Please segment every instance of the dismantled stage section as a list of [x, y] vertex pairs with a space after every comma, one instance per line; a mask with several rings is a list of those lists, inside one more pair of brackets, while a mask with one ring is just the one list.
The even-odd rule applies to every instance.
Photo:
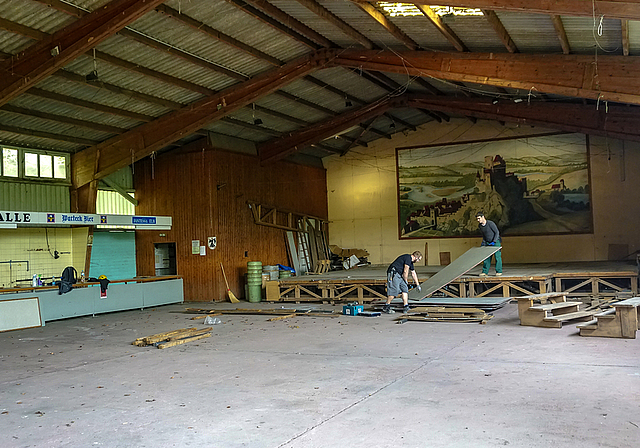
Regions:
[[[614, 297], [635, 296], [638, 292], [638, 267], [631, 262], [583, 262], [576, 263], [504, 265], [504, 276], [479, 277], [480, 268], [476, 267], [436, 290], [428, 298], [410, 301], [414, 304], [444, 306], [472, 306], [484, 309], [490, 309], [503, 304], [510, 298], [553, 292], [564, 292], [568, 295], [591, 304]], [[297, 302], [310, 301], [335, 302], [356, 300], [361, 303], [386, 300], [386, 266], [368, 266], [342, 271], [334, 271], [319, 275], [308, 275], [266, 282], [265, 300], [269, 302]], [[444, 267], [434, 266], [417, 266], [416, 270], [421, 280], [435, 276]]]

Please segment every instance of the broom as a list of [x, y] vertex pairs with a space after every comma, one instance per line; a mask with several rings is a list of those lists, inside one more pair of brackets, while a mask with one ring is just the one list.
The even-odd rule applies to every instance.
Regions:
[[227, 294], [229, 299], [231, 303], [238, 303], [240, 302], [230, 289], [229, 286], [224, 270], [222, 263], [220, 263], [223, 275], [227, 289]]

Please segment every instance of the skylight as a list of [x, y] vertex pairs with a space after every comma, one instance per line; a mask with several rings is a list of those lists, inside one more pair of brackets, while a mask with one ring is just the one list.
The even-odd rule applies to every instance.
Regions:
[[[379, 8], [391, 17], [404, 17], [419, 16], [424, 14], [412, 3], [377, 2]], [[477, 8], [470, 8], [446, 6], [429, 6], [434, 13], [439, 16], [449, 16], [453, 15], [458, 16], [482, 16], [483, 14], [481, 10]]]

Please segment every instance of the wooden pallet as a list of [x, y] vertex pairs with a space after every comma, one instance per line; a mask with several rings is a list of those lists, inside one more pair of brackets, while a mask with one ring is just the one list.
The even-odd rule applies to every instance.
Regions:
[[636, 338], [636, 332], [640, 327], [640, 320], [639, 316], [640, 308], [640, 296], [614, 303], [612, 309], [594, 315], [595, 319], [577, 326], [580, 331], [581, 336], [608, 337], [634, 339]]
[[580, 310], [579, 308], [582, 302], [570, 302], [566, 301], [566, 295], [561, 292], [556, 292], [522, 297], [518, 297], [518, 312], [521, 325], [551, 328], [561, 328], [564, 321], [572, 320], [590, 320], [598, 310]]

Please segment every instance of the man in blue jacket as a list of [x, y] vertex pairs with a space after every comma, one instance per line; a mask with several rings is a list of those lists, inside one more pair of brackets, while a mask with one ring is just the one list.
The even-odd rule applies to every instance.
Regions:
[[[483, 239], [481, 246], [501, 246], [501, 241], [499, 231], [495, 223], [491, 220], [487, 220], [483, 212], [479, 211], [476, 215], [477, 220], [479, 223], [479, 229], [482, 233]], [[495, 253], [496, 265], [496, 276], [502, 276], [502, 266], [501, 249]], [[491, 263], [492, 255], [483, 262], [482, 272], [479, 276], [487, 276]]]

